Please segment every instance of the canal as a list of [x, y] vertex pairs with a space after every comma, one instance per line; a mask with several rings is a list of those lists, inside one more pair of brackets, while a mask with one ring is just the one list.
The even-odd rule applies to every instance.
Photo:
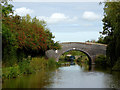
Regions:
[[5, 80], [3, 84], [2, 85], [3, 88], [120, 88], [120, 72], [110, 72], [109, 69], [96, 68], [95, 66], [88, 67], [90, 66], [86, 65], [82, 64], [84, 65], [78, 65], [64, 66], [60, 67], [55, 70], [41, 71], [34, 74], [24, 76], [16, 78], [16, 79]]

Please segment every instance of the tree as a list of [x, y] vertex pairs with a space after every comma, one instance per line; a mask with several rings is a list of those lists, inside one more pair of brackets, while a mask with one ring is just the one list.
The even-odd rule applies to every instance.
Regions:
[[12, 4], [8, 4], [8, 0], [1, 0], [0, 3], [0, 7], [2, 7], [2, 16], [5, 17], [9, 16], [10, 13], [13, 13], [13, 8], [12, 10], [13, 6]]
[[[13, 13], [13, 5], [9, 4], [8, 4], [7, 0], [6, 1], [2, 1], [0, 4], [1, 5], [3, 9], [2, 10], [2, 29], [2, 36], [3, 42], [2, 40], [3, 48], [3, 57], [4, 61], [8, 62], [8, 60], [11, 61], [14, 59], [9, 57], [11, 56], [19, 56], [19, 58], [17, 57], [18, 59], [20, 58], [22, 62], [22, 58], [25, 56], [32, 55], [32, 56], [39, 55], [44, 55], [46, 50], [53, 49], [59, 49], [60, 47], [59, 43], [54, 41], [53, 39], [55, 38], [48, 28], [47, 29], [47, 25], [45, 21], [42, 21], [38, 19], [35, 17], [32, 19], [27, 13], [27, 15], [22, 17], [18, 15], [14, 15], [10, 13]], [[8, 57], [8, 59], [5, 58]]]
[[105, 2], [104, 11], [103, 26], [104, 24], [103, 29], [103, 30], [102, 34], [105, 35], [106, 35], [104, 39], [104, 41], [108, 44], [107, 49], [107, 53], [106, 51], [107, 57], [109, 59], [107, 59], [109, 63], [108, 64], [112, 67], [113, 67], [120, 56], [120, 2], [117, 0], [113, 0], [118, 2]]

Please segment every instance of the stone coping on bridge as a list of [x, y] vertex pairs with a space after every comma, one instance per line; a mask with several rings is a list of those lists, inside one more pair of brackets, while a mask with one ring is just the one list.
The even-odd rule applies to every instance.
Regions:
[[62, 42], [59, 44], [74, 44], [72, 43], [76, 44], [74, 43], [79, 44], [83, 44], [94, 45], [92, 44], [97, 45], [101, 45], [108, 46], [105, 44], [96, 43], [86, 42]]

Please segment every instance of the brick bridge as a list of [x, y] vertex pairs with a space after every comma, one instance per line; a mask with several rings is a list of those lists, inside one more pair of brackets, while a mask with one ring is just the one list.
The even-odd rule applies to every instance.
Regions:
[[84, 53], [88, 56], [89, 60], [89, 64], [95, 64], [94, 61], [95, 61], [95, 57], [98, 55], [106, 55], [106, 46], [108, 45], [94, 43], [84, 42], [86, 43], [78, 42], [64, 42], [66, 43], [61, 43], [59, 44], [63, 47], [59, 50], [49, 50], [45, 52], [47, 58], [53, 58], [57, 60], [55, 61], [58, 61], [61, 55], [66, 52], [72, 50], [76, 50], [80, 51]]

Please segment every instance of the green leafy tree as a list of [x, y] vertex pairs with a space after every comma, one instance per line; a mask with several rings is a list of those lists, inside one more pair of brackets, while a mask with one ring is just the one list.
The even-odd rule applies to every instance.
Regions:
[[107, 58], [108, 61], [107, 61], [110, 66], [113, 67], [120, 56], [120, 2], [118, 0], [114, 0], [117, 2], [105, 2], [104, 11], [103, 26], [104, 24], [103, 28], [103, 32], [100, 32], [104, 35], [106, 35], [104, 39], [105, 43], [106, 43], [108, 44], [107, 49], [107, 56], [108, 60]]
[[45, 21], [44, 20], [40, 20], [35, 17], [32, 19], [27, 13], [27, 15], [22, 17], [18, 15], [14, 15], [10, 13], [13, 13], [13, 7], [10, 3], [9, 5], [7, 1], [8, 0], [4, 1], [0, 4], [1, 5], [3, 9], [2, 10], [2, 23], [3, 29], [2, 27], [3, 35], [3, 43], [2, 41], [3, 47], [3, 59], [7, 61], [5, 58], [7, 54], [7, 52], [9, 52], [7, 58], [11, 61], [9, 58], [11, 54], [11, 56], [16, 56], [17, 53], [18, 58], [22, 59], [25, 56], [31, 55], [35, 56], [36, 55], [44, 55], [46, 50], [52, 49], [57, 50], [55, 49], [60, 49], [60, 47], [59, 43], [54, 41], [53, 39], [55, 38], [52, 33], [47, 27], [47, 25]]
[[17, 47], [16, 38], [14, 34], [8, 29], [10, 28], [7, 28], [3, 23], [2, 25], [2, 56], [3, 58], [2, 59], [3, 63], [7, 62], [7, 66], [8, 65], [12, 66], [13, 63], [16, 63], [16, 58], [17, 60], [16, 55], [16, 51]]
[[[13, 11], [13, 8], [12, 10], [13, 6], [12, 4], [8, 4], [8, 0], [1, 0], [0, 3], [0, 7], [2, 7], [2, 16], [5, 17], [9, 16], [10, 12], [12, 15]], [[9, 1], [10, 1], [11, 0], [9, 0]]]

